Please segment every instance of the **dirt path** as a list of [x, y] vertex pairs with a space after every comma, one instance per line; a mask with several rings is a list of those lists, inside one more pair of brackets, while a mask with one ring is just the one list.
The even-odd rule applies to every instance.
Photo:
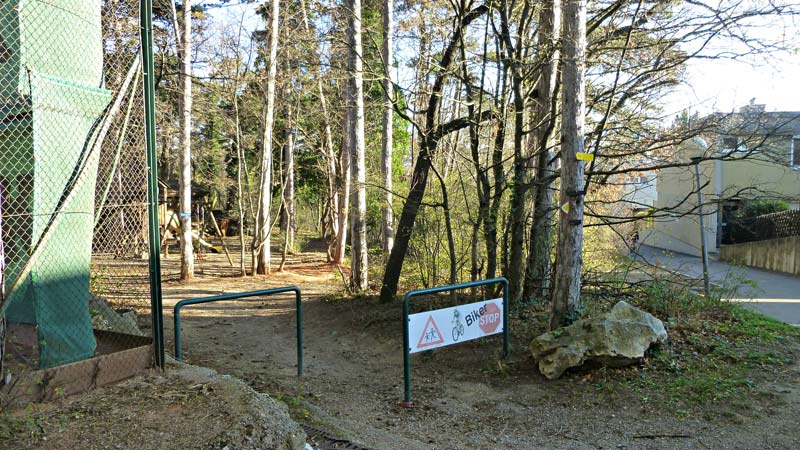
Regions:
[[[399, 449], [466, 448], [470, 449], [529, 448], [575, 449], [616, 448], [796, 448], [800, 438], [795, 422], [800, 410], [797, 379], [775, 385], [769, 392], [754, 392], [745, 410], [722, 414], [718, 411], [691, 411], [681, 414], [650, 401], [623, 381], [600, 383], [580, 374], [549, 383], [538, 374], [522, 340], [512, 340], [512, 359], [501, 362], [499, 338], [489, 338], [418, 355], [412, 357], [414, 409], [403, 409], [399, 404], [403, 390], [400, 315], [400, 304], [384, 305], [371, 300], [337, 301], [331, 296], [342, 287], [338, 275], [315, 254], [300, 254], [285, 272], [262, 278], [203, 278], [187, 284], [168, 283], [164, 286], [165, 308], [184, 298], [294, 284], [304, 291], [305, 377], [296, 379], [294, 308], [292, 295], [199, 305], [183, 311], [184, 351], [187, 361], [239, 377], [255, 388], [287, 402], [295, 418], [372, 448]], [[172, 316], [166, 315], [168, 347], [172, 351]]]

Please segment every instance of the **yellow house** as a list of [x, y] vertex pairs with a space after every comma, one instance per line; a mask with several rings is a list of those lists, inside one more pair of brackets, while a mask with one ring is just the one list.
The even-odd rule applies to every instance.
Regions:
[[[653, 225], [639, 234], [643, 244], [691, 255], [699, 256], [701, 252], [700, 218], [697, 194], [696, 167], [700, 172], [700, 184], [703, 197], [704, 229], [710, 253], [717, 252], [721, 243], [725, 242], [728, 230], [727, 221], [743, 202], [752, 199], [783, 199], [794, 209], [800, 208], [800, 112], [765, 112], [763, 105], [750, 105], [737, 113], [725, 115], [717, 114], [711, 117], [716, 124], [713, 131], [680, 144], [673, 157], [675, 166], [660, 169], [656, 177], [656, 195]], [[701, 157], [698, 167], [691, 160], [696, 157]]]

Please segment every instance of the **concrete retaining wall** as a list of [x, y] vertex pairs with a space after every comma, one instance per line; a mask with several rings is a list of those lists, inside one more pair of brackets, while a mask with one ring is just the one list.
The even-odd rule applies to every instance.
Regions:
[[720, 250], [720, 259], [727, 262], [797, 275], [800, 275], [800, 236], [729, 245], [721, 245]]

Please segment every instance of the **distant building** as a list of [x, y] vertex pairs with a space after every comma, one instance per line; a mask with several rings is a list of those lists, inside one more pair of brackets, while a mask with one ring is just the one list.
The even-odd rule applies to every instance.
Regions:
[[[680, 145], [675, 156], [676, 162], [689, 162], [692, 157], [718, 158], [700, 162], [701, 182], [705, 208], [705, 232], [710, 252], [716, 252], [728, 230], [728, 220], [743, 203], [751, 199], [782, 199], [794, 209], [800, 208], [800, 111], [788, 112], [765, 112], [763, 105], [750, 104], [734, 114], [715, 114], [705, 119], [715, 125], [707, 132]], [[695, 167], [690, 165], [660, 169], [655, 178], [656, 199], [653, 206], [658, 215], [647, 229], [640, 232], [641, 243], [681, 253], [700, 256], [701, 238], [696, 194]]]

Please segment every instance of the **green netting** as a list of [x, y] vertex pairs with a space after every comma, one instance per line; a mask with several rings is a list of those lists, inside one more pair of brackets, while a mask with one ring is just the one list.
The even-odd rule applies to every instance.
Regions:
[[7, 263], [6, 272], [8, 302], [6, 314], [9, 321], [36, 325], [40, 367], [45, 368], [80, 360], [94, 355], [95, 343], [89, 305], [90, 266], [94, 223], [94, 199], [100, 152], [94, 142], [98, 137], [101, 118], [111, 99], [111, 92], [99, 87], [103, 78], [103, 44], [101, 26], [101, 5], [99, 1], [40, 0], [19, 2], [3, 2], [1, 6], [0, 81], [1, 114], [0, 145], [4, 151], [4, 159], [15, 162], [0, 167], [4, 189], [12, 191], [13, 204], [10, 210], [29, 212], [12, 217], [6, 242], [17, 256]]

